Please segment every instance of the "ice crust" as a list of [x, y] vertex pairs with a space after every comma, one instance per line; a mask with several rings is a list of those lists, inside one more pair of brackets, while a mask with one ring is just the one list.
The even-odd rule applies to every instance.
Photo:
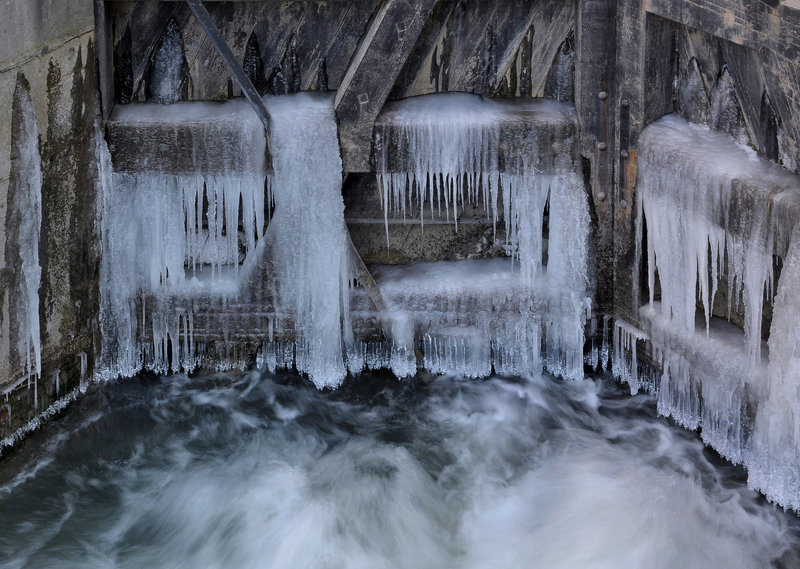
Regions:
[[[256, 361], [267, 369], [295, 366], [321, 388], [338, 386], [347, 374], [386, 366], [399, 377], [414, 375], [420, 362], [432, 372], [483, 378], [494, 371], [507, 374], [536, 374], [543, 366], [571, 380], [583, 377], [583, 329], [590, 310], [587, 250], [589, 214], [582, 178], [574, 172], [568, 151], [557, 165], [548, 142], [545, 156], [538, 155], [537, 135], [528, 133], [514, 162], [498, 160], [502, 123], [531, 121], [571, 126], [569, 106], [539, 102], [531, 111], [468, 96], [414, 100], [408, 108], [393, 111], [414, 141], [402, 155], [440, 173], [443, 186], [436, 191], [453, 209], [454, 222], [463, 201], [483, 199], [496, 220], [502, 206], [512, 260], [405, 268], [403, 275], [388, 269], [378, 278], [390, 308], [381, 316], [389, 343], [355, 341], [350, 322], [350, 263], [341, 192], [342, 165], [330, 96], [297, 95], [265, 98], [273, 118], [272, 143], [274, 174], [268, 177], [269, 194], [264, 197], [265, 157], [264, 137], [255, 114], [245, 114], [240, 102], [193, 107], [178, 102], [170, 113], [162, 106], [136, 105], [116, 113], [117, 127], [148, 140], [147, 129], [154, 126], [162, 139], [196, 141], [204, 161], [187, 161], [184, 173], [159, 172], [157, 161], [144, 161], [132, 172], [124, 156], [116, 155], [113, 172], [109, 151], [99, 150], [104, 171], [103, 232], [104, 236], [103, 301], [104, 360], [109, 374], [129, 375], [144, 367], [161, 372], [193, 369], [201, 360], [205, 345], [194, 341], [195, 307], [247, 305], [248, 287], [264, 279], [275, 297], [274, 315], [266, 317], [267, 335]], [[229, 137], [235, 124], [250, 146], [239, 161], [232, 161], [223, 147], [215, 156], [210, 136]], [[296, 341], [273, 337], [273, 328], [289, 322]], [[547, 267], [542, 264], [544, 238], [549, 238]], [[549, 207], [549, 235], [543, 236], [546, 203]], [[142, 341], [144, 325], [152, 328], [152, 342]], [[236, 329], [219, 330], [226, 342]], [[270, 205], [275, 205], [271, 220], [264, 219]], [[404, 201], [398, 187], [394, 199]]]
[[[800, 362], [796, 353], [800, 299], [796, 289], [800, 278], [800, 241], [793, 216], [800, 198], [800, 180], [722, 134], [669, 115], [650, 125], [640, 136], [637, 189], [637, 271], [643, 254], [647, 259], [650, 300], [640, 311], [641, 330], [620, 320], [613, 325], [614, 375], [631, 386], [632, 393], [644, 388], [658, 397], [658, 410], [690, 429], [700, 428], [703, 440], [732, 462], [745, 464], [750, 485], [785, 507], [800, 511], [800, 478], [797, 467], [800, 456], [800, 423], [796, 409], [800, 408]], [[710, 316], [721, 278], [727, 278], [729, 314], [741, 297], [744, 310], [744, 330]], [[768, 350], [760, 336], [764, 302], [771, 302], [775, 281], [773, 253], [784, 257], [774, 303]], [[661, 370], [658, 374], [637, 358], [637, 349], [647, 345]], [[656, 282], [660, 285], [661, 303], [654, 301]]]
[[39, 310], [39, 290], [42, 272], [39, 257], [39, 244], [42, 216], [42, 182], [41, 159], [39, 148], [39, 132], [34, 106], [28, 90], [18, 85], [14, 94], [19, 110], [19, 136], [15, 138], [12, 156], [15, 161], [14, 168], [18, 171], [16, 191], [11, 206], [11, 214], [18, 224], [18, 243], [6, 243], [6, 248], [16, 248], [21, 261], [22, 278], [17, 279], [17, 305], [11, 309], [16, 311], [17, 339], [16, 351], [20, 358], [24, 375], [23, 379], [34, 380], [34, 390], [41, 375], [41, 344]]

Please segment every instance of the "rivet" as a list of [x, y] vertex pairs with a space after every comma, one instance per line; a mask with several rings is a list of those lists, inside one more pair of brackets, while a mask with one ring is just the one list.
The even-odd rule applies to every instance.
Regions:
[[604, 91], [602, 91], [598, 93], [598, 97], [601, 101], [605, 101], [608, 97], [608, 93]]
[[597, 193], [597, 197], [598, 201], [602, 202], [606, 200], [607, 194], [606, 196], [606, 192], [602, 191], [601, 191]]
[[620, 154], [622, 158], [628, 158], [628, 151], [623, 149], [624, 150], [621, 150]]
[[624, 98], [620, 101], [621, 107], [625, 108], [629, 107], [629, 103], [628, 99]]
[[559, 142], [553, 142], [551, 146], [551, 149], [554, 154], [558, 154], [562, 151], [563, 147], [563, 145]]
[[597, 145], [598, 150], [603, 151], [605, 151], [607, 148], [607, 144], [604, 142], [599, 142]]
[[622, 210], [626, 210], [627, 208], [627, 203], [624, 199], [619, 202], [620, 207]]

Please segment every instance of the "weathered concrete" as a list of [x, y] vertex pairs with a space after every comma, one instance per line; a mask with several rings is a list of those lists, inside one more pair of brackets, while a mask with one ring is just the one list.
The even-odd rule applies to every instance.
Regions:
[[40, 336], [42, 347], [42, 377], [26, 377], [23, 359], [13, 346], [19, 323], [7, 294], [18, 286], [23, 273], [10, 261], [4, 262], [2, 287], [5, 299], [0, 316], [0, 393], [5, 395], [0, 415], [0, 440], [4, 439], [47, 410], [58, 399], [67, 396], [91, 371], [94, 359], [97, 298], [98, 237], [96, 230], [96, 196], [94, 186], [95, 161], [93, 147], [99, 103], [94, 45], [94, 4], [92, 0], [73, 0], [57, 3], [40, 0], [4, 0], [0, 9], [4, 15], [0, 23], [0, 221], [3, 225], [0, 240], [2, 259], [12, 259], [6, 255], [20, 245], [14, 241], [16, 217], [8, 215], [13, 199], [14, 171], [9, 150], [22, 133], [14, 130], [18, 120], [11, 100], [18, 84], [24, 85], [32, 99], [40, 137], [42, 184], [42, 217], [38, 252], [42, 273], [39, 295]]

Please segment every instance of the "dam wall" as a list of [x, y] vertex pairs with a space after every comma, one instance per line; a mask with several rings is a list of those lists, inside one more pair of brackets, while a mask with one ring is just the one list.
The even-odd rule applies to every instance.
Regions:
[[96, 224], [95, 155], [101, 107], [98, 73], [97, 35], [95, 31], [95, 10], [104, 6], [91, 0], [52, 1], [26, 0], [3, 2], [0, 33], [0, 195], [2, 205], [0, 243], [3, 259], [0, 295], [0, 437], [6, 441], [30, 427], [58, 400], [62, 400], [91, 377], [97, 340], [99, 237]]
[[[210, 18], [262, 98], [312, 91], [332, 103], [341, 155], [343, 212], [354, 265], [368, 263], [391, 299], [411, 298], [395, 268], [410, 262], [522, 260], [534, 275], [561, 258], [561, 213], [552, 211], [548, 188], [522, 217], [535, 230], [524, 253], [517, 198], [496, 189], [530, 175], [563, 182], [577, 216], [585, 206], [589, 237], [579, 261], [588, 283], [569, 301], [542, 295], [528, 303], [540, 328], [524, 332], [532, 346], [564, 333], [544, 311], [568, 305], [572, 352], [585, 336], [586, 369], [610, 368], [619, 379], [659, 397], [659, 411], [707, 434], [707, 442], [730, 459], [767, 473], [771, 467], [748, 454], [771, 446], [756, 427], [779, 387], [793, 384], [783, 370], [794, 357], [782, 341], [790, 311], [800, 150], [800, 4], [795, 0], [389, 0], [295, 1], [206, 1]], [[138, 255], [157, 250], [163, 265], [151, 264], [151, 284], [117, 276], [118, 289], [136, 283], [116, 307], [133, 350], [128, 369], [175, 370], [262, 363], [291, 366], [295, 323], [279, 314], [273, 283], [240, 275], [234, 297], [204, 292], [203, 301], [165, 292], [184, 256], [194, 275], [196, 264], [248, 276], [251, 262], [261, 270], [275, 262], [258, 248], [272, 215], [273, 153], [229, 68], [186, 2], [176, 0], [78, 1], [5, 0], [0, 45], [0, 199], [3, 209], [0, 340], [0, 439], [10, 443], [43, 416], [56, 411], [92, 379], [110, 333], [102, 302], [112, 234], [125, 235], [126, 221], [137, 228]], [[479, 320], [447, 314], [441, 291], [430, 292], [447, 330], [439, 330], [415, 307], [414, 322], [382, 321], [383, 310], [363, 271], [352, 281], [353, 371], [369, 360], [394, 369], [401, 347], [406, 374], [419, 367], [447, 370], [441, 346], [456, 350], [462, 370], [520, 369], [498, 344], [500, 313], [491, 313], [491, 330], [475, 331]], [[143, 199], [146, 187], [171, 212], [163, 231], [184, 225], [187, 233], [169, 237], [179, 248], [169, 252], [147, 241], [151, 220], [127, 215], [147, 208], [126, 198], [126, 188]], [[226, 192], [244, 176], [265, 181], [265, 200], [249, 191]], [[741, 382], [724, 387], [713, 380], [733, 363]], [[465, 305], [492, 305], [476, 290], [460, 289]], [[441, 153], [441, 140], [458, 140], [465, 155]], [[699, 332], [709, 341], [705, 356], [686, 340]], [[795, 507], [779, 490], [755, 483], [770, 496]], [[578, 377], [580, 365], [573, 354], [564, 377]], [[722, 387], [737, 394], [736, 402], [719, 402]], [[490, 123], [470, 122], [470, 114], [495, 117]], [[236, 155], [264, 147], [242, 164]], [[254, 124], [239, 130], [237, 112]], [[544, 355], [549, 370], [567, 369]], [[214, 247], [198, 246], [215, 231]], [[210, 202], [220, 208], [209, 226]], [[500, 304], [518, 312], [517, 298]]]

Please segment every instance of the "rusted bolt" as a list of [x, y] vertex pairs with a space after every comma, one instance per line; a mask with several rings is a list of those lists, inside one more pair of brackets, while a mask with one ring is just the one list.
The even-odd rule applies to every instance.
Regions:
[[607, 150], [607, 144], [604, 142], [599, 142], [597, 145], [598, 150], [603, 151]]
[[605, 101], [608, 97], [608, 93], [604, 91], [602, 91], [598, 93], [598, 97], [601, 101]]
[[629, 107], [629, 103], [628, 99], [624, 98], [620, 101], [621, 107], [625, 108]]
[[622, 158], [628, 158], [629, 155], [627, 150], [623, 149], [624, 150], [621, 150], [620, 154]]
[[606, 196], [606, 192], [602, 191], [601, 191], [597, 193], [597, 197], [598, 201], [602, 202], [606, 200], [607, 194]]

